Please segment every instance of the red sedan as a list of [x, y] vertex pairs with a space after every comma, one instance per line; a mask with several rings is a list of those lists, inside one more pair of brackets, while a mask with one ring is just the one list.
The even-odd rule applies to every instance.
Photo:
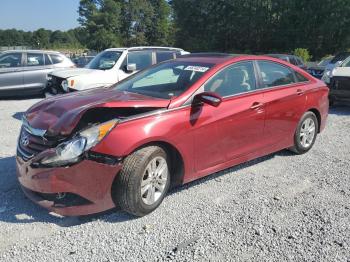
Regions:
[[17, 149], [17, 172], [19, 181], [26, 195], [34, 201], [50, 210], [63, 215], [81, 215], [95, 213], [118, 206], [130, 213], [140, 217], [149, 213], [159, 206], [170, 187], [183, 184], [224, 169], [283, 149], [290, 149], [299, 155], [311, 150], [318, 133], [324, 129], [328, 112], [328, 88], [321, 82], [297, 67], [271, 57], [240, 55], [197, 54], [162, 63], [147, 69], [111, 87], [68, 94], [44, 100], [31, 107], [25, 114]]

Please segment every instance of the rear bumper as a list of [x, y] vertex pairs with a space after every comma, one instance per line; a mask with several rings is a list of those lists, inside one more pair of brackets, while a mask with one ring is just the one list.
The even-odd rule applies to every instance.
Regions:
[[[114, 165], [109, 165], [89, 160], [84, 160], [77, 164], [69, 167], [47, 168], [32, 168], [30, 161], [26, 162], [17, 156], [16, 160], [17, 176], [24, 193], [34, 202], [41, 206], [61, 215], [70, 216], [86, 215], [100, 212], [116, 207], [111, 196], [111, 192], [112, 184], [117, 174], [121, 168], [121, 164]], [[65, 200], [69, 195], [69, 199]]]

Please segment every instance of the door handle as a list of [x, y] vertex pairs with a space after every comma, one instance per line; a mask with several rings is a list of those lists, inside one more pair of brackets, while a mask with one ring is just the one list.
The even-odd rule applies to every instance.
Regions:
[[255, 102], [251, 105], [250, 109], [254, 109], [253, 110], [261, 108], [264, 104], [260, 102]]
[[297, 91], [297, 95], [303, 95], [304, 93], [305, 92], [301, 89], [298, 89]]

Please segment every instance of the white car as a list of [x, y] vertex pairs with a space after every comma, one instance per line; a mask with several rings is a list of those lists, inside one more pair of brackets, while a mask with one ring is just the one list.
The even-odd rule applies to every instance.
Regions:
[[346, 102], [348, 105], [350, 102], [350, 55], [348, 58], [343, 61], [341, 65], [333, 69], [332, 72], [328, 86], [330, 90], [329, 95], [329, 100], [331, 105], [338, 101], [341, 102]]
[[118, 82], [124, 79], [138, 71], [142, 70], [150, 66], [166, 60], [174, 59], [178, 56], [188, 54], [190, 54], [182, 49], [167, 47], [133, 47], [131, 48], [115, 48], [107, 49], [99, 54], [83, 68], [60, 70], [56, 70], [48, 75], [48, 91], [54, 94], [67, 92], [84, 90], [94, 88], [108, 86]]
[[349, 57], [350, 57], [350, 52], [340, 52], [342, 53], [338, 53], [327, 65], [324, 72], [322, 79], [328, 86], [330, 83], [330, 81], [332, 77], [334, 69], [340, 66], [343, 62], [345, 60]]

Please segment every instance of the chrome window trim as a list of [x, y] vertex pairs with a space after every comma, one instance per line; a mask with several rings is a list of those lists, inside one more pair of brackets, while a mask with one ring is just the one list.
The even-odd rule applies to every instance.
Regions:
[[309, 78], [307, 81], [299, 82], [297, 82], [296, 76], [295, 74], [297, 71], [290, 67], [281, 63], [273, 61], [267, 60], [255, 60], [257, 64], [259, 70], [259, 73], [261, 73], [261, 70], [259, 65], [258, 64], [260, 62], [265, 62], [279, 65], [286, 68], [292, 72], [294, 77], [295, 82], [293, 83], [288, 84], [284, 85], [278, 85], [270, 87], [264, 87], [258, 89], [260, 90], [269, 89], [274, 88], [285, 87], [293, 85], [295, 85], [303, 83], [310, 83], [310, 82]]
[[26, 131], [35, 136], [42, 137], [45, 135], [46, 131], [46, 130], [41, 129], [37, 129], [30, 126], [26, 118], [24, 116], [22, 119], [23, 124], [23, 128], [27, 130]]

